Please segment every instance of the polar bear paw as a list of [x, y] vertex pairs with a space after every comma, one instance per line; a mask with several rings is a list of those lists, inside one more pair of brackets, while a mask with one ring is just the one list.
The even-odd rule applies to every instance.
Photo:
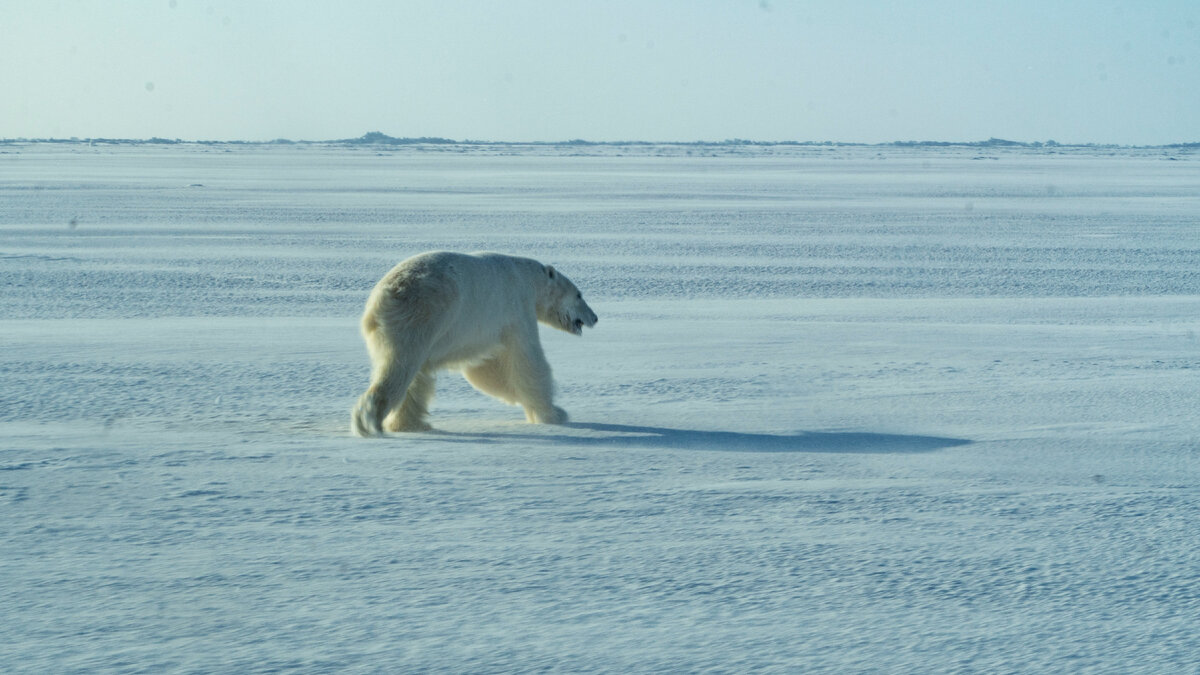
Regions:
[[541, 424], [552, 424], [559, 425], [567, 423], [569, 418], [568, 413], [560, 407], [556, 406], [552, 406], [547, 410], [540, 410], [526, 409], [527, 422]]

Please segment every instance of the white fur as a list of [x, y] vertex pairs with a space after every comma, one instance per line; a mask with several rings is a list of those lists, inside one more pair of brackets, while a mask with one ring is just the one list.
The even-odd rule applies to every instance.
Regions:
[[553, 379], [538, 337], [538, 321], [579, 336], [583, 326], [593, 327], [598, 319], [569, 279], [535, 260], [493, 253], [467, 254], [440, 251], [423, 253], [399, 263], [379, 281], [368, 298], [360, 327], [372, 362], [371, 383], [352, 411], [351, 432], [366, 437], [389, 431], [429, 430], [428, 407], [433, 395], [436, 370], [459, 370], [476, 389], [512, 404], [522, 405], [528, 421], [536, 423], [565, 423], [568, 414], [553, 404]]

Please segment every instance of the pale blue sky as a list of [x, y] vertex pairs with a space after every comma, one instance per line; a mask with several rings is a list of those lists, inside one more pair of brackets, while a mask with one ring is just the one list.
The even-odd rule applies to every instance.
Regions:
[[827, 140], [869, 142], [1006, 138], [1013, 140], [1145, 144], [1200, 141], [1200, 3], [1189, 1], [934, 1], [645, 0], [617, 1], [533, 0], [361, 0], [260, 2], [243, 0], [5, 0], [0, 5], [0, 137], [151, 137], [261, 140], [346, 138], [377, 130], [393, 135], [495, 140]]

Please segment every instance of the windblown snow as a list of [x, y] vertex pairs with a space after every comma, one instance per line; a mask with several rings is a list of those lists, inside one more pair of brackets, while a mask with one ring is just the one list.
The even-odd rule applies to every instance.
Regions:
[[[1200, 482], [1200, 169], [1188, 149], [757, 147], [403, 147], [7, 144], [0, 155], [0, 667], [5, 672], [464, 672], [573, 671], [1184, 672], [1200, 652]], [[581, 339], [542, 329], [569, 426], [526, 425], [520, 411], [481, 395], [453, 374], [439, 377], [432, 431], [365, 441], [347, 435], [347, 414], [370, 374], [356, 323], [372, 284], [397, 261], [427, 249], [494, 250], [551, 262], [575, 280], [603, 321]]]

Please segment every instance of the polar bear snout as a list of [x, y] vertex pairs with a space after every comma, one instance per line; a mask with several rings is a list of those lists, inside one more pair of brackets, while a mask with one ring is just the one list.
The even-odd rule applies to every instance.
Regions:
[[570, 332], [576, 335], [581, 335], [584, 327], [593, 328], [598, 322], [598, 317], [586, 304], [581, 302], [582, 306], [577, 313], [574, 314], [574, 318], [570, 323]]
[[563, 330], [578, 336], [581, 335], [584, 327], [592, 328], [598, 321], [598, 317], [585, 305], [582, 311], [569, 311], [559, 316], [558, 324]]
[[592, 328], [598, 320], [594, 319], [590, 322], [586, 322], [580, 318], [576, 318], [573, 323], [571, 332], [577, 335], [581, 335], [584, 327]]

